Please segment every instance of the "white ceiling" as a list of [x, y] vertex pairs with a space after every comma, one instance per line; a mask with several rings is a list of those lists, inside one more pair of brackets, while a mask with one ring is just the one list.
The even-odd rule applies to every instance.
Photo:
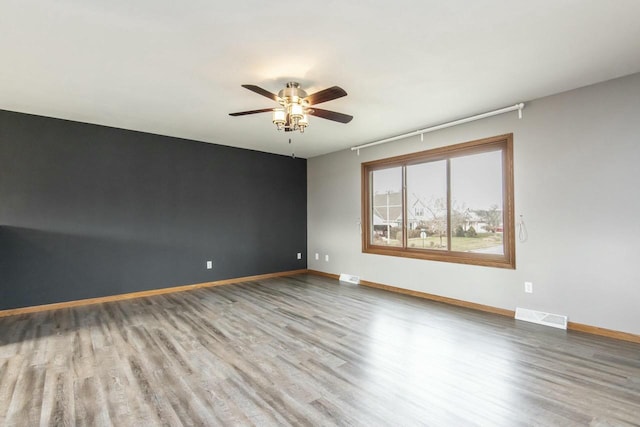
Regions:
[[[447, 121], [640, 71], [640, 0], [515, 0], [329, 1], [267, 1], [82, 0], [0, 0], [0, 108], [289, 155], [293, 151], [287, 140], [292, 135], [296, 157], [311, 157]], [[309, 93], [338, 84], [350, 94], [319, 107], [354, 115], [352, 123], [342, 124], [313, 117], [306, 134], [277, 132], [269, 113], [231, 118], [229, 112], [272, 107], [276, 103], [243, 88], [240, 84], [255, 84], [275, 93], [289, 80], [299, 81]]]

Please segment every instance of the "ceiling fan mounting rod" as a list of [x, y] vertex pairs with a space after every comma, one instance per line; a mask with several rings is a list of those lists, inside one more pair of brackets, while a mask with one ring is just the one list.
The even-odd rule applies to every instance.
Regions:
[[278, 96], [280, 99], [280, 104], [284, 106], [287, 104], [306, 102], [302, 100], [307, 97], [307, 93], [299, 87], [299, 83], [295, 82], [288, 82], [285, 88], [279, 91]]

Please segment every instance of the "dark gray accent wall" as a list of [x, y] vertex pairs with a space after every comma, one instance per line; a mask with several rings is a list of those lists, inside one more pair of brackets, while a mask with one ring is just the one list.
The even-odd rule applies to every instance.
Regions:
[[[306, 160], [138, 132], [5, 111], [0, 111], [0, 309], [6, 309], [146, 290], [306, 268]], [[214, 260], [214, 270], [206, 270], [206, 260]], [[303, 260], [296, 260], [296, 252], [302, 252]]]

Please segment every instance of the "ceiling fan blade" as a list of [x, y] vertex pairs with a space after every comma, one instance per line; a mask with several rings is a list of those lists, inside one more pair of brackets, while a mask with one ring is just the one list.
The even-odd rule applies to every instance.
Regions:
[[259, 113], [270, 112], [274, 110], [273, 108], [268, 108], [264, 109], [254, 110], [238, 112], [228, 114], [231, 116], [240, 116], [254, 114]]
[[315, 108], [313, 108], [308, 111], [308, 114], [322, 118], [342, 123], [349, 123], [353, 118], [353, 116], [333, 111]]
[[347, 92], [343, 89], [337, 86], [333, 86], [310, 95], [304, 99], [309, 102], [309, 104], [313, 105], [325, 102], [342, 97], [347, 95]]
[[252, 85], [246, 84], [241, 86], [256, 93], [271, 99], [277, 102], [281, 100], [277, 95], [266, 90], [255, 85]]

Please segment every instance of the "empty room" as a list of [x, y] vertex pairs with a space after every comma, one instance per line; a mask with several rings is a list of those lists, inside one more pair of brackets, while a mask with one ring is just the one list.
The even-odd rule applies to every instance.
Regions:
[[0, 426], [640, 426], [640, 284], [637, 212], [640, 208], [640, 2], [634, 0], [434, 1], [306, 2], [33, 1], [0, 1], [0, 395]]

